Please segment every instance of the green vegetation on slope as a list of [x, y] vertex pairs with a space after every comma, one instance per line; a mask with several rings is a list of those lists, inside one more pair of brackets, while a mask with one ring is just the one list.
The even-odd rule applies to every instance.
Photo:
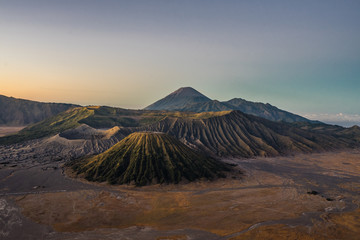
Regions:
[[120, 127], [122, 135], [117, 136], [119, 140], [133, 132], [145, 131], [165, 132], [205, 152], [223, 156], [229, 155], [245, 157], [264, 156], [272, 156], [290, 154], [297, 152], [306, 152], [322, 151], [350, 147], [360, 146], [360, 132], [358, 127], [346, 129], [339, 126], [328, 125], [320, 123], [304, 122], [291, 123], [270, 121], [262, 118], [246, 114], [239, 111], [205, 112], [200, 113], [138, 110], [132, 110], [117, 108], [92, 106], [94, 107], [82, 107], [73, 109], [28, 127], [24, 129], [15, 135], [0, 138], [0, 144], [10, 144], [53, 135], [78, 126], [84, 123], [95, 128], [110, 128], [116, 126]]
[[90, 106], [88, 107], [80, 107], [72, 109], [25, 128], [15, 135], [7, 136], [0, 138], [0, 144], [11, 144], [53, 135], [60, 133], [66, 130], [74, 128], [84, 123], [95, 128], [110, 128], [117, 126], [126, 128], [141, 127], [156, 123], [168, 117], [174, 117], [196, 119], [203, 119], [226, 114], [229, 112], [216, 112], [196, 113], [178, 112], [156, 111], [133, 110], [118, 108], [94, 106]]
[[80, 125], [79, 121], [90, 116], [94, 114], [94, 111], [84, 107], [78, 107], [66, 111], [43, 121], [25, 128], [16, 134], [0, 138], [0, 144], [9, 144], [21, 142], [40, 138], [57, 134], [62, 132], [66, 130], [74, 128]]
[[95, 112], [93, 115], [79, 121], [95, 128], [110, 128], [115, 126], [128, 127], [135, 127], [142, 126], [156, 122], [164, 118], [164, 114], [160, 112], [154, 114], [147, 111], [135, 110], [126, 109], [109, 107], [103, 106], [101, 107], [98, 106], [94, 107], [87, 107]]
[[153, 124], [168, 117], [182, 118], [199, 119], [203, 119], [227, 114], [231, 111], [215, 112], [205, 112], [201, 113], [187, 112], [173, 111], [175, 112], [161, 111], [139, 110], [124, 109], [120, 108], [115, 108], [102, 106], [102, 107], [97, 106], [95, 107], [86, 107], [89, 109], [93, 110], [94, 114], [88, 117], [81, 120], [80, 123], [84, 123], [92, 127], [97, 128], [110, 128], [115, 126], [128, 127], [139, 127], [148, 125]]
[[141, 132], [137, 132], [130, 135], [105, 152], [96, 156], [76, 161], [71, 164], [73, 169], [78, 173], [84, 173], [86, 179], [93, 181], [107, 181], [113, 184], [122, 184], [134, 182], [138, 186], [154, 183], [179, 183], [183, 177], [190, 181], [204, 177], [210, 179], [221, 174], [221, 171], [227, 170], [226, 165], [211, 158], [200, 154], [192, 150], [176, 139], [163, 133]]

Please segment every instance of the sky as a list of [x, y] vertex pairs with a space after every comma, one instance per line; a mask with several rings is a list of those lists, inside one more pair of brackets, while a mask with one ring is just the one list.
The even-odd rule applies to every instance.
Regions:
[[128, 108], [142, 108], [174, 91], [180, 87], [191, 86], [210, 98], [223, 101], [238, 97], [248, 100], [269, 103], [282, 109], [314, 119], [347, 125], [360, 122], [360, 0], [305, 0], [301, 1], [291, 0], [142, 0], [0, 0], [0, 94], [20, 98], [50, 102], [65, 102], [86, 105], [105, 105]]

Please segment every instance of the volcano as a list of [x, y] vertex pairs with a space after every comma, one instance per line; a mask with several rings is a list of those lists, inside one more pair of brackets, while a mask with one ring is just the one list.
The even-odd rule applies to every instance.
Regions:
[[227, 166], [223, 163], [199, 153], [189, 148], [178, 140], [164, 133], [152, 132], [137, 132], [129, 135], [104, 153], [74, 162], [72, 168], [79, 174], [83, 173], [87, 180], [100, 182], [107, 181], [112, 184], [118, 184], [133, 183], [138, 186], [156, 183], [179, 183], [183, 178], [192, 181], [201, 178], [211, 179], [218, 176], [223, 176], [222, 171], [227, 170]]

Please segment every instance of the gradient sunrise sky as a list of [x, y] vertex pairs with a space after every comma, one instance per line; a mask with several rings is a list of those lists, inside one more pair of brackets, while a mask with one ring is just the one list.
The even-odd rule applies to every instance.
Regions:
[[312, 118], [340, 120], [345, 117], [360, 122], [360, 1], [340, 0], [267, 1], [251, 0], [217, 0], [145, 0], [96, 0], [0, 0], [0, 94], [39, 101], [68, 102], [86, 105], [91, 104], [133, 108], [142, 108], [180, 87], [191, 86], [212, 99], [225, 100], [238, 97], [253, 101], [268, 102], [280, 108]]

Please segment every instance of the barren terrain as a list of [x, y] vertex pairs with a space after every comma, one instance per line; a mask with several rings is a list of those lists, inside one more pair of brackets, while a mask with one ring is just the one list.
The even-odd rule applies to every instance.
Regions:
[[13, 126], [15, 127], [9, 126], [0, 126], [0, 137], [2, 137], [8, 135], [14, 134], [18, 132], [27, 126]]
[[204, 180], [185, 184], [136, 187], [127, 185], [111, 186], [104, 184], [89, 183], [80, 178], [74, 179], [64, 175], [63, 170], [60, 166], [63, 162], [43, 163], [34, 160], [27, 164], [17, 165], [12, 162], [0, 165], [0, 211], [1, 237], [7, 239], [176, 239], [353, 239], [357, 239], [360, 234], [360, 213], [358, 206], [360, 199], [360, 150], [351, 150], [333, 153], [324, 153], [271, 158], [243, 159], [222, 159], [237, 165], [234, 170], [227, 178], [214, 181]]

